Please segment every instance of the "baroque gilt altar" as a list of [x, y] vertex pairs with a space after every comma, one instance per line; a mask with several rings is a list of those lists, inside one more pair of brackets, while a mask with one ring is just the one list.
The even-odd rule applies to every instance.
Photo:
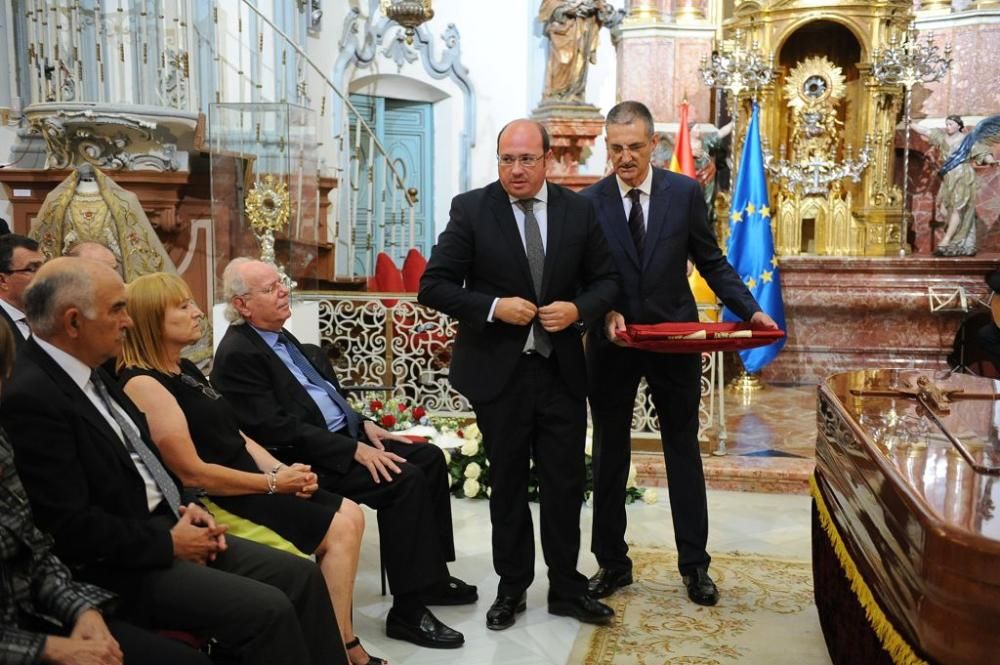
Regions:
[[906, 29], [913, 4], [904, 0], [818, 3], [806, 0], [740, 1], [732, 18], [725, 26], [727, 32], [739, 29], [775, 56], [776, 77], [760, 91], [762, 137], [770, 154], [776, 251], [783, 256], [806, 254], [837, 256], [897, 256], [906, 246], [906, 239], [900, 237], [903, 203], [900, 188], [894, 184], [895, 134], [902, 101], [902, 87], [878, 84], [870, 75], [872, 50], [896, 32]]

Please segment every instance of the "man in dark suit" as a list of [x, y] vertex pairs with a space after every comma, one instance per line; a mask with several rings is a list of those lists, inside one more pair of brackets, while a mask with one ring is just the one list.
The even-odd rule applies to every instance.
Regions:
[[121, 599], [120, 616], [140, 625], [185, 631], [216, 639], [243, 664], [304, 663], [347, 663], [345, 652], [322, 575], [314, 563], [239, 538], [227, 538], [208, 512], [195, 503], [183, 504], [179, 487], [161, 462], [141, 411], [97, 368], [119, 350], [122, 335], [131, 322], [126, 311], [126, 292], [121, 278], [108, 267], [86, 259], [58, 258], [43, 266], [24, 296], [33, 335], [21, 351], [11, 379], [4, 386], [0, 417], [16, 452], [16, 464], [39, 525], [54, 536], [56, 551], [86, 581], [116, 592]]
[[14, 337], [18, 351], [31, 333], [24, 315], [23, 294], [35, 274], [45, 261], [45, 256], [40, 252], [38, 243], [30, 238], [15, 234], [0, 235], [0, 316], [16, 335]]
[[525, 593], [534, 576], [534, 536], [527, 492], [529, 463], [533, 460], [539, 477], [542, 545], [549, 572], [549, 612], [593, 623], [605, 623], [613, 617], [612, 609], [586, 596], [586, 578], [577, 571], [580, 538], [579, 517], [585, 482], [586, 379], [579, 321], [603, 317], [618, 290], [617, 278], [603, 236], [588, 202], [565, 188], [545, 183], [546, 166], [552, 158], [547, 132], [539, 123], [522, 119], [508, 124], [498, 135], [499, 181], [453, 198], [449, 224], [439, 238], [420, 284], [419, 301], [460, 321], [450, 369], [451, 384], [469, 399], [475, 412], [489, 461], [490, 499], [494, 567], [500, 578], [496, 600], [487, 614], [487, 626], [497, 631], [513, 625], [516, 613], [525, 609]]
[[228, 264], [223, 277], [228, 319], [232, 323], [217, 349], [211, 381], [228, 400], [244, 432], [266, 447], [285, 450], [283, 454], [313, 467], [322, 487], [377, 509], [383, 559], [395, 601], [386, 619], [387, 636], [432, 648], [457, 648], [464, 643], [463, 635], [440, 622], [425, 605], [456, 605], [476, 602], [477, 589], [448, 574], [447, 562], [455, 559], [447, 468], [442, 451], [434, 445], [417, 444], [389, 432], [354, 411], [344, 399], [338, 381], [325, 366], [311, 363], [298, 340], [282, 328], [290, 316], [289, 292], [273, 265], [240, 257]]
[[719, 593], [707, 570], [711, 559], [706, 551], [708, 528], [706, 491], [697, 437], [701, 363], [699, 354], [661, 354], [622, 347], [616, 336], [627, 324], [698, 321], [697, 307], [687, 281], [687, 261], [689, 257], [720, 299], [735, 313], [761, 327], [776, 328], [775, 323], [760, 308], [722, 253], [707, 222], [704, 198], [696, 180], [649, 165], [657, 141], [651, 114], [643, 104], [627, 101], [615, 106], [606, 118], [606, 143], [615, 172], [582, 192], [594, 205], [623, 284], [612, 310], [587, 338], [587, 357], [594, 436], [594, 510], [592, 548], [601, 569], [589, 581], [591, 596], [602, 598], [633, 581], [625, 540], [626, 519], [624, 497], [630, 462], [631, 426], [634, 401], [641, 378], [647, 379], [659, 420], [680, 571], [690, 599], [699, 604], [715, 605]]

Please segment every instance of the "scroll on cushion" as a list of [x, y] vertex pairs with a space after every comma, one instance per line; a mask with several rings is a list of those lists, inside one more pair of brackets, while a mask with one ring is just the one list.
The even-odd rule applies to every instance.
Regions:
[[756, 329], [748, 323], [671, 322], [669, 323], [628, 325], [624, 333], [620, 333], [620, 338], [630, 347], [650, 351], [665, 353], [694, 353], [720, 351], [738, 351], [770, 344], [785, 336], [785, 331]]

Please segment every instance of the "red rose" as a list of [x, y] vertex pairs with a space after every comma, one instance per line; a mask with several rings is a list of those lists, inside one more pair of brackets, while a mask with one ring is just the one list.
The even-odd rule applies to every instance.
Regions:
[[397, 406], [399, 412], [402, 413], [406, 411], [408, 407], [407, 406], [407, 405], [403, 403], [399, 403]]
[[376, 399], [371, 400], [369, 405], [371, 410], [374, 412], [376, 412], [383, 408], [383, 403]]
[[419, 420], [426, 415], [426, 410], [422, 407], [415, 407], [412, 412], [414, 419]]
[[457, 430], [457, 432], [456, 433], [459, 438], [464, 438], [464, 434], [462, 430]]
[[390, 414], [382, 415], [381, 423], [384, 427], [389, 428], [393, 427], [397, 423], [395, 416]]

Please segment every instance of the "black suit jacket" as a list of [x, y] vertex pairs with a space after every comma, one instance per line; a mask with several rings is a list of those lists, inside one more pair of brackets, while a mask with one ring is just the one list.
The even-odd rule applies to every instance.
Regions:
[[[52, 533], [60, 558], [83, 569], [85, 577], [117, 591], [124, 585], [120, 572], [172, 565], [173, 547], [169, 530], [174, 519], [153, 519], [148, 509], [144, 483], [120, 438], [73, 380], [32, 338], [27, 341], [11, 377], [5, 384], [0, 417], [16, 452], [16, 465], [30, 499], [40, 529]], [[108, 389], [137, 425], [150, 449], [159, 454], [151, 440], [145, 417], [109, 378]]]
[[[605, 240], [591, 207], [585, 199], [562, 187], [548, 183], [546, 256], [541, 294], [535, 292], [524, 245], [517, 228], [509, 197], [499, 181], [453, 198], [448, 226], [438, 239], [420, 284], [419, 302], [456, 318], [460, 322], [449, 373], [452, 385], [474, 403], [488, 401], [498, 395], [511, 376], [527, 338], [529, 327], [512, 325], [499, 321], [486, 321], [495, 298], [517, 296], [542, 306], [557, 300], [575, 302], [583, 322], [599, 318], [610, 308], [618, 291], [618, 279]], [[572, 394], [582, 397], [586, 392], [586, 376], [579, 328], [572, 326], [550, 336], [561, 373]]]
[[[285, 448], [294, 449], [297, 461], [315, 466], [328, 472], [347, 473], [357, 447], [358, 438], [328, 431], [323, 415], [318, 406], [261, 336], [247, 324], [230, 326], [221, 341], [215, 356], [211, 378], [213, 386], [224, 394], [235, 413], [243, 431], [262, 445], [274, 450]], [[326, 367], [314, 364], [317, 370], [341, 392], [339, 383]], [[297, 339], [287, 331], [283, 331], [291, 343], [303, 350]]]
[[5, 323], [10, 329], [13, 335], [15, 343], [15, 351], [19, 353], [27, 340], [23, 336], [21, 332], [4, 307], [0, 307], [0, 317], [2, 317], [2, 323]]
[[593, 202], [623, 284], [613, 307], [624, 316], [627, 323], [648, 323], [698, 321], [697, 306], [687, 281], [686, 262], [689, 257], [721, 301], [743, 319], [749, 319], [760, 307], [721, 251], [707, 220], [706, 207], [699, 183], [688, 177], [654, 167], [643, 256], [638, 256], [630, 234], [621, 195], [615, 175], [611, 175], [580, 192]]

